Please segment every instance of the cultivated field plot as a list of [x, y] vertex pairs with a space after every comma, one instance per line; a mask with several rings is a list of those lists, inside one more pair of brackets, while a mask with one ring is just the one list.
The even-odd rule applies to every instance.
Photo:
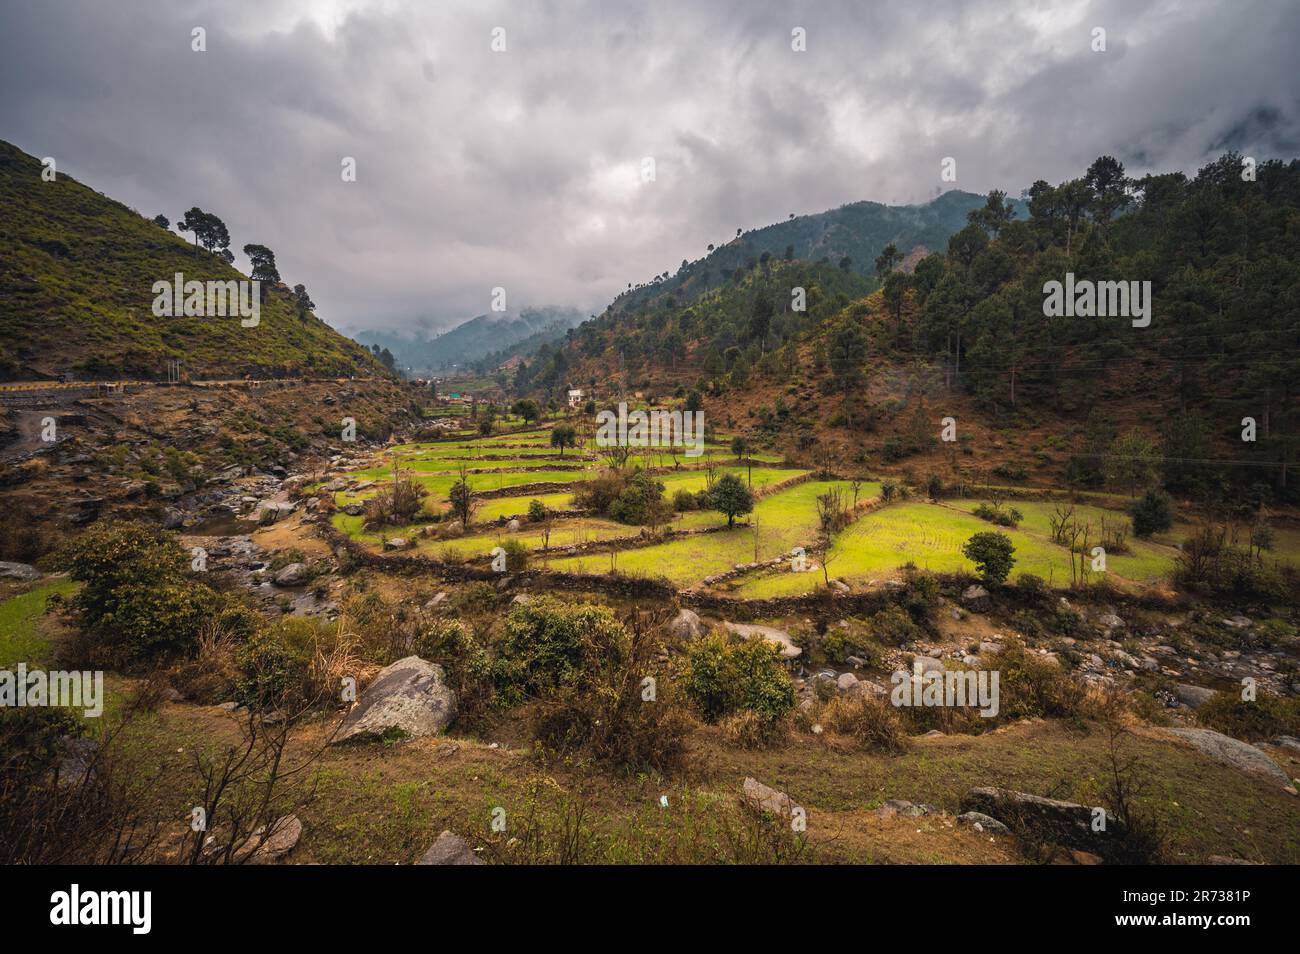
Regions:
[[[851, 494], [848, 481], [808, 481], [760, 500], [746, 522], [731, 529], [677, 539], [643, 548], [617, 552], [613, 565], [619, 572], [630, 575], [663, 576], [681, 587], [697, 584], [705, 578], [731, 570], [736, 564], [767, 560], [788, 554], [796, 546], [812, 547], [819, 529], [815, 498], [835, 486]], [[601, 573], [611, 569], [610, 554], [585, 555], [552, 561], [551, 568], [580, 573]], [[725, 519], [714, 513], [688, 514], [683, 522], [708, 526], [725, 525]], [[874, 496], [879, 486], [865, 484], [859, 489], [863, 499]]]
[[[831, 550], [830, 574], [856, 584], [888, 576], [907, 563], [932, 572], [974, 572], [974, 565], [961, 554], [961, 545], [975, 533], [992, 530], [1005, 533], [1015, 545], [1013, 579], [1020, 573], [1035, 574], [1056, 587], [1070, 583], [1070, 561], [1068, 549], [1051, 541], [1049, 518], [1055, 504], [1017, 501], [1013, 505], [1025, 515], [1018, 528], [999, 527], [970, 514], [983, 501], [963, 500], [940, 503], [915, 501], [886, 506], [868, 514], [837, 537]], [[1130, 555], [1112, 554], [1107, 557], [1108, 572], [1116, 582], [1150, 583], [1165, 577], [1172, 568], [1177, 551], [1171, 542], [1179, 537], [1176, 531], [1152, 541], [1128, 540]], [[811, 592], [821, 581], [821, 574], [791, 574], [752, 579], [737, 589], [737, 595], [754, 598]], [[1099, 528], [1102, 515], [1113, 521], [1125, 520], [1124, 514], [1095, 507], [1076, 507], [1075, 515]]]
[[[709, 510], [677, 513], [669, 525], [676, 532], [709, 531], [640, 546], [640, 528], [596, 517], [572, 516], [554, 521], [546, 552], [546, 566], [567, 572], [662, 577], [687, 588], [743, 565], [786, 555], [797, 545], [809, 549], [809, 570], [762, 570], [740, 575], [719, 585], [743, 599], [807, 594], [826, 584], [813, 549], [818, 541], [817, 496], [835, 485], [851, 496], [849, 482], [804, 481], [785, 488], [776, 486], [808, 475], [804, 470], [768, 465], [742, 466], [720, 445], [709, 448], [715, 478], [729, 472], [749, 482], [755, 492], [765, 493], [752, 512], [728, 531], [723, 515]], [[482, 558], [512, 536], [539, 555], [543, 554], [543, 530], [525, 519], [531, 502], [538, 499], [551, 512], [574, 511], [573, 485], [593, 478], [605, 465], [593, 447], [570, 449], [562, 462], [548, 442], [549, 430], [537, 430], [480, 438], [400, 445], [390, 450], [408, 475], [430, 491], [424, 509], [431, 515], [446, 512], [448, 490], [459, 478], [460, 465], [483, 472], [467, 474], [475, 493], [537, 485], [536, 492], [478, 499], [470, 535], [440, 540], [419, 536], [421, 524], [363, 532], [364, 517], [335, 514], [336, 528], [378, 549], [387, 538], [406, 537], [420, 554], [451, 560]], [[835, 537], [830, 552], [829, 575], [859, 587], [890, 578], [907, 565], [934, 572], [975, 572], [960, 548], [975, 533], [992, 530], [1007, 534], [1016, 548], [1012, 579], [1023, 573], [1038, 575], [1054, 587], [1070, 584], [1069, 550], [1051, 539], [1051, 519], [1059, 504], [1055, 501], [1009, 501], [1023, 516], [1018, 528], [999, 527], [973, 515], [982, 498], [934, 502], [914, 500], [876, 507]], [[1128, 589], [1167, 581], [1190, 526], [1181, 523], [1147, 541], [1127, 535], [1122, 552], [1107, 553], [1107, 579]], [[670, 502], [678, 491], [703, 492], [709, 479], [700, 457], [681, 469], [655, 474]], [[1127, 514], [1089, 502], [1075, 505], [1074, 518], [1091, 526], [1090, 547], [1100, 542], [1102, 523], [1128, 528]], [[391, 479], [391, 465], [379, 465], [348, 475], [375, 484], [358, 492], [335, 494], [339, 506], [367, 499]], [[1269, 559], [1300, 561], [1300, 530], [1280, 526]], [[639, 464], [672, 466], [672, 459], [657, 453], [632, 459]], [[577, 544], [602, 544], [573, 555], [550, 555], [553, 550]], [[878, 482], [859, 486], [859, 501], [880, 496]], [[501, 521], [518, 517], [522, 525], [511, 534]], [[546, 483], [565, 488], [547, 491]]]

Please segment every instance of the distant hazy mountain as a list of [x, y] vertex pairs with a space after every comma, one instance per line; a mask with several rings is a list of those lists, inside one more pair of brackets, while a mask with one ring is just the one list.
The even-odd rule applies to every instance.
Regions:
[[[953, 189], [922, 205], [889, 206], [870, 201], [854, 202], [826, 212], [801, 216], [747, 232], [722, 244], [704, 257], [687, 263], [668, 278], [661, 277], [622, 293], [611, 307], [635, 309], [668, 293], [687, 300], [725, 283], [730, 272], [748, 265], [765, 254], [778, 259], [788, 258], [812, 262], [824, 259], [837, 266], [844, 257], [851, 259], [850, 270], [863, 275], [873, 275], [876, 257], [892, 242], [904, 256], [917, 247], [944, 250], [950, 237], [966, 225], [968, 211], [985, 205], [986, 197]], [[1026, 215], [1023, 202], [1015, 201], [1018, 218]]]
[[491, 353], [503, 352], [522, 342], [529, 341], [533, 347], [562, 337], [569, 328], [575, 327], [588, 317], [576, 309], [557, 306], [526, 308], [517, 314], [483, 315], [470, 319], [443, 334], [431, 335], [425, 331], [410, 333], [379, 331], [362, 331], [354, 337], [365, 346], [377, 345], [390, 350], [399, 369], [411, 368], [414, 373], [443, 370], [455, 365], [462, 366], [476, 362]]

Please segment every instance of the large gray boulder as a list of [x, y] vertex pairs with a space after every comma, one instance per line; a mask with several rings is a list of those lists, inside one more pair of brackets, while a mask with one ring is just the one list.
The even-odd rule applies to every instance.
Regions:
[[417, 865], [480, 865], [485, 864], [474, 852], [469, 844], [464, 839], [450, 831], [444, 830], [417, 863]]
[[977, 831], [993, 834], [1008, 834], [1009, 830], [1006, 825], [991, 816], [975, 811], [969, 811], [957, 816], [957, 822], [961, 825], [973, 828]]
[[0, 562], [0, 578], [10, 578], [25, 581], [34, 581], [40, 579], [41, 573], [37, 568], [31, 565], [15, 562]]
[[1193, 709], [1198, 709], [1210, 701], [1215, 695], [1215, 691], [1207, 688], [1188, 684], [1177, 684], [1175, 689], [1178, 700]]
[[1292, 781], [1284, 770], [1264, 752], [1252, 745], [1209, 729], [1197, 728], [1176, 728], [1168, 730], [1214, 760], [1247, 773], [1254, 774], [1276, 781], [1284, 787], [1291, 787]]
[[989, 605], [989, 594], [986, 588], [977, 584], [972, 584], [961, 593], [961, 602], [966, 608], [976, 612], [983, 612], [987, 610]]
[[688, 609], [682, 608], [669, 624], [669, 631], [675, 637], [681, 639], [695, 639], [703, 633], [703, 625], [698, 614]]
[[978, 787], [972, 789], [961, 799], [962, 814], [973, 812], [988, 816], [1004, 824], [1010, 829], [1030, 832], [1046, 841], [1070, 847], [1096, 851], [1104, 840], [1120, 834], [1118, 820], [1107, 812], [1105, 831], [1092, 831], [1094, 807], [1057, 800], [997, 787]]
[[398, 661], [383, 669], [366, 689], [357, 705], [346, 716], [333, 743], [371, 740], [396, 733], [405, 738], [416, 738], [439, 734], [454, 720], [457, 707], [456, 693], [446, 684], [443, 668], [412, 655]]
[[293, 586], [298, 585], [305, 581], [310, 573], [307, 565], [301, 562], [294, 562], [285, 566], [274, 575], [274, 583], [278, 586]]
[[259, 827], [241, 847], [236, 850], [236, 858], [252, 864], [268, 864], [276, 862], [290, 853], [299, 841], [303, 830], [303, 825], [296, 815], [289, 815], [278, 818], [270, 825], [269, 829], [265, 826]]
[[751, 777], [746, 777], [742, 785], [741, 798], [743, 804], [758, 813], [767, 812], [779, 817], [789, 817], [792, 813], [794, 806], [792, 799], [785, 793], [774, 789], [759, 782]]

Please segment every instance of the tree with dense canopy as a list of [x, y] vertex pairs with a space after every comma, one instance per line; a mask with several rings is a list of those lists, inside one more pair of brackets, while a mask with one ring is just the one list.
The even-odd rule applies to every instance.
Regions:
[[558, 448], [562, 458], [566, 447], [577, 447], [577, 430], [572, 424], [563, 423], [556, 426], [552, 431], [550, 437], [550, 446]]
[[275, 255], [270, 249], [263, 245], [250, 243], [243, 246], [243, 251], [249, 258], [252, 267], [250, 277], [254, 280], [275, 283], [281, 280], [275, 261]]
[[536, 401], [532, 399], [521, 399], [513, 404], [511, 408], [512, 413], [516, 414], [524, 420], [525, 424], [531, 424], [535, 422], [540, 418], [541, 412], [540, 408]]
[[735, 518], [752, 511], [754, 506], [754, 497], [749, 487], [734, 474], [727, 473], [718, 478], [709, 492], [709, 500], [711, 508], [727, 516], [729, 528], [733, 527]]
[[974, 534], [962, 547], [962, 553], [974, 563], [983, 581], [991, 585], [1005, 582], [1015, 562], [1014, 555], [1015, 549], [1010, 538], [1005, 534], [994, 531], [984, 531]]

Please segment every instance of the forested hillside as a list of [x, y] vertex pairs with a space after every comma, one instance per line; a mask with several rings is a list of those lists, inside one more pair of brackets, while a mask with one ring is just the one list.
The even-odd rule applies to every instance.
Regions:
[[694, 261], [684, 260], [674, 273], [666, 272], [629, 288], [610, 307], [621, 312], [647, 307], [670, 296], [680, 303], [726, 285], [738, 270], [749, 271], [762, 259], [800, 260], [834, 265], [864, 277], [873, 276], [877, 258], [889, 244], [906, 254], [915, 247], [941, 248], [951, 235], [963, 227], [970, 211], [984, 205], [984, 197], [954, 189], [923, 205], [891, 206], [865, 200], [817, 214], [790, 217], [786, 221], [748, 231], [740, 229], [726, 241], [708, 245], [706, 256]]
[[[1300, 162], [1252, 164], [1230, 153], [1190, 177], [1178, 172], [1130, 179], [1119, 161], [1103, 156], [1080, 177], [1057, 185], [1038, 180], [1023, 195], [1029, 218], [1017, 220], [1013, 203], [997, 192], [968, 212], [969, 223], [907, 275], [899, 248], [887, 249], [872, 265], [882, 284], [875, 292], [853, 270], [759, 256], [728, 276], [726, 285], [691, 302], [666, 293], [639, 307], [625, 296], [518, 383], [543, 394], [570, 381], [585, 386], [600, 382], [706, 405], [719, 426], [731, 420], [780, 450], [832, 445], [889, 464], [938, 449], [939, 419], [950, 414], [962, 421], [960, 447], [977, 462], [996, 440], [992, 432], [1037, 432], [1034, 456], [1011, 467], [1087, 486], [1128, 479], [1139, 485], [1155, 471], [1174, 492], [1221, 496], [1224, 485], [1252, 488], [1255, 495], [1294, 495], [1300, 343]], [[1045, 315], [1045, 285], [1068, 282], [1133, 282], [1135, 308], [1144, 282], [1151, 283], [1150, 318]], [[808, 288], [807, 311], [794, 312], [794, 287]]]

